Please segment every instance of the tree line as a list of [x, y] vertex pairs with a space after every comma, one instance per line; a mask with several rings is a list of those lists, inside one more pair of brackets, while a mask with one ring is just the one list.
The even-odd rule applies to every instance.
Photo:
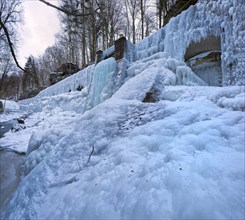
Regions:
[[[22, 0], [0, 0], [0, 44], [1, 48], [0, 55], [0, 71], [1, 76], [0, 81], [0, 85], [10, 72], [19, 74], [16, 67], [23, 71], [23, 75], [27, 75], [32, 79], [33, 83], [29, 83], [31, 88], [34, 87], [38, 89], [49, 85], [49, 74], [55, 70], [64, 63], [72, 63], [82, 68], [94, 62], [97, 49], [104, 50], [113, 45], [114, 41], [122, 35], [134, 43], [136, 43], [162, 26], [164, 14], [168, 8], [175, 0], [124, 0], [120, 1], [116, 0], [61, 0], [60, 5], [56, 6], [45, 0], [37, 0], [59, 11], [59, 16], [61, 23], [61, 31], [56, 36], [56, 40], [54, 45], [47, 48], [43, 54], [38, 57], [30, 56], [24, 68], [21, 68], [16, 57], [17, 34], [16, 25], [22, 22]], [[24, 78], [29, 78], [22, 76], [23, 80], [22, 87], [27, 86]]]

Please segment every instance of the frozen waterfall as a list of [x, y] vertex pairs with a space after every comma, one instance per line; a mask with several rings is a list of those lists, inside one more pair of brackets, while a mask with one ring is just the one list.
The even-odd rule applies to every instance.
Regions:
[[111, 57], [97, 64], [94, 71], [94, 75], [92, 83], [90, 88], [89, 89], [88, 103], [86, 107], [86, 109], [88, 109], [92, 108], [112, 96], [113, 76], [115, 72], [117, 64], [114, 58], [112, 57]]

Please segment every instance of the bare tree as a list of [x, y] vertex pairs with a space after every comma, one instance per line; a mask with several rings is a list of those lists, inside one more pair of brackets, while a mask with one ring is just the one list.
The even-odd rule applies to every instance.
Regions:
[[125, 0], [125, 6], [126, 10], [127, 20], [132, 22], [131, 29], [132, 27], [132, 37], [133, 43], [136, 43], [136, 25], [138, 14], [140, 10], [139, 0]]
[[158, 16], [159, 28], [163, 28], [162, 27], [164, 23], [164, 17], [168, 12], [172, 4], [173, 4], [177, 1], [175, 0], [157, 0], [156, 3], [157, 10]]
[[115, 38], [119, 36], [121, 33], [123, 28], [122, 27], [124, 24], [123, 9], [123, 5], [122, 3], [117, 1], [118, 0], [97, 0], [98, 7], [99, 9], [97, 13], [98, 23], [98, 30], [99, 32], [102, 36], [103, 49], [105, 49], [113, 45]]
[[146, 0], [140, 0], [140, 7], [141, 21], [141, 37], [143, 40], [144, 36], [144, 20], [146, 4]]
[[16, 37], [15, 38], [16, 30], [16, 25], [21, 22], [22, 18], [21, 16], [22, 12], [21, 7], [21, 0], [1, 0], [0, 3], [0, 40], [3, 44], [7, 45], [15, 63], [21, 70], [25, 70], [19, 65], [16, 55], [15, 51]]

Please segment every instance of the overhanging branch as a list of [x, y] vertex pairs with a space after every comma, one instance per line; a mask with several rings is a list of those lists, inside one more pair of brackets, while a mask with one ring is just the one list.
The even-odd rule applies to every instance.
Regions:
[[17, 59], [15, 53], [13, 46], [13, 44], [10, 38], [10, 36], [7, 28], [4, 24], [0, 18], [0, 26], [3, 30], [5, 35], [6, 36], [8, 45], [9, 45], [10, 51], [15, 62], [17, 67], [23, 71], [25, 71], [19, 64]]
[[71, 15], [76, 17], [87, 16], [91, 15], [91, 13], [83, 14], [85, 13], [80, 14], [82, 13], [76, 13], [69, 11], [57, 6], [50, 3], [44, 0], [38, 0], [41, 2], [47, 5], [48, 6], [52, 7], [68, 15]]

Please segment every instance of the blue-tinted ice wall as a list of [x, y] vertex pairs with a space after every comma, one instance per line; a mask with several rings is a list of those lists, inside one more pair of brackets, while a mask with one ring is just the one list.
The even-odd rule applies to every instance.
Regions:
[[193, 42], [198, 42], [210, 36], [216, 36], [221, 38], [222, 66], [222, 70], [223, 74], [222, 79], [222, 83], [224, 86], [229, 85], [245, 85], [245, 19], [244, 15], [245, 9], [245, 0], [199, 0], [198, 3], [171, 20], [166, 26], [150, 36], [144, 39], [135, 45], [136, 60], [148, 57], [158, 52], [163, 51], [170, 57], [172, 57], [184, 61], [184, 57], [187, 47]]

